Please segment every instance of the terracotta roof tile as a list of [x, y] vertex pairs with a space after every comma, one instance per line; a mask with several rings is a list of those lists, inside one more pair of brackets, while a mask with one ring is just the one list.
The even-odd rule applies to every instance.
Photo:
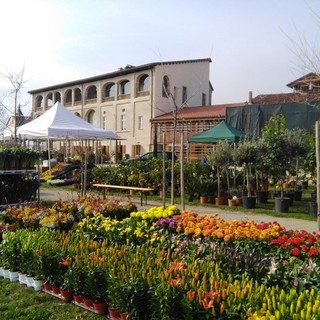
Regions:
[[253, 98], [252, 100], [252, 104], [273, 104], [290, 103], [294, 103], [294, 102], [298, 103], [305, 102], [320, 101], [320, 93], [300, 93], [296, 92], [295, 93], [291, 93], [269, 94], [265, 94], [259, 95]]
[[[236, 103], [232, 104], [227, 104], [217, 105], [205, 106], [191, 107], [187, 107], [179, 111], [177, 115], [177, 119], [179, 120], [183, 119], [187, 120], [196, 119], [205, 119], [210, 120], [210, 118], [225, 118], [226, 112], [226, 107], [241, 107], [246, 105], [246, 103]], [[170, 112], [157, 117], [156, 117], [151, 120], [152, 122], [165, 121], [172, 121], [173, 117], [173, 112]]]

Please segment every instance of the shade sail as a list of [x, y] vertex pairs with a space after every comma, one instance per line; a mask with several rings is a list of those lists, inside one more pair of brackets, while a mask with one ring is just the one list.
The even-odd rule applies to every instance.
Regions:
[[233, 127], [224, 121], [222, 121], [214, 127], [208, 130], [195, 135], [190, 137], [188, 137], [188, 142], [191, 143], [206, 143], [210, 144], [218, 143], [222, 141], [235, 142], [239, 140], [246, 135], [241, 131]]
[[56, 102], [49, 110], [37, 118], [21, 126], [17, 130], [17, 134], [27, 138], [58, 138], [65, 137], [69, 138], [90, 139], [94, 138], [98, 139], [121, 140], [119, 136], [111, 131], [108, 131], [95, 127], [66, 109], [60, 102]]

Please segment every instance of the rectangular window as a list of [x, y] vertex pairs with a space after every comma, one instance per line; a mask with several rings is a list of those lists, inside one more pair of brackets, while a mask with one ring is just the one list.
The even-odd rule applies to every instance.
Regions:
[[182, 89], [182, 103], [185, 103], [187, 100], [187, 87], [183, 86]]
[[107, 130], [107, 117], [105, 116], [103, 116], [102, 121], [102, 128], [105, 130]]
[[202, 106], [205, 106], [206, 104], [206, 94], [204, 93], [202, 93]]
[[121, 115], [121, 123], [120, 128], [121, 126], [121, 131], [122, 131], [126, 130], [126, 115]]
[[177, 88], [178, 87], [174, 86], [174, 99], [176, 102], [177, 98]]
[[138, 129], [141, 129], [139, 130], [143, 129], [143, 116], [138, 116]]

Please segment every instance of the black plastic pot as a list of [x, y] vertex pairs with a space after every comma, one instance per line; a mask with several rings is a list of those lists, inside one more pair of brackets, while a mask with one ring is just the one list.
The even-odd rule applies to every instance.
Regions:
[[294, 200], [295, 194], [294, 192], [285, 192], [283, 196], [286, 198], [289, 198], [290, 200], [290, 205], [292, 206], [294, 204]]
[[291, 199], [289, 197], [285, 197], [281, 198], [282, 197], [276, 197], [275, 200], [275, 209], [276, 211], [281, 213], [285, 213], [289, 211], [290, 203], [291, 203]]
[[302, 199], [302, 190], [295, 190], [294, 193], [294, 200], [297, 201], [301, 201]]
[[269, 192], [267, 191], [256, 191], [256, 195], [257, 203], [266, 203], [268, 202], [268, 198]]
[[317, 217], [317, 202], [313, 201], [309, 201], [309, 212], [311, 216], [316, 217]]
[[242, 199], [243, 208], [248, 209], [252, 209], [256, 207], [256, 197], [254, 196], [248, 197], [250, 196], [243, 196]]

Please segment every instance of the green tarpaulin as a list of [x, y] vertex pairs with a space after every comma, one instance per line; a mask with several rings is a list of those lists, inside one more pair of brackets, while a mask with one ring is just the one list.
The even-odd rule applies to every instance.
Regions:
[[233, 127], [229, 124], [224, 121], [222, 121], [214, 127], [208, 130], [195, 135], [190, 137], [188, 137], [188, 142], [191, 143], [213, 143], [211, 144], [222, 142], [222, 141], [235, 142], [237, 141], [241, 138], [245, 136], [245, 134], [241, 131]]
[[301, 128], [313, 133], [315, 124], [316, 121], [320, 120], [320, 102], [319, 102], [294, 103], [296, 102], [282, 104], [250, 105], [244, 107], [230, 108], [226, 108], [226, 120], [229, 124], [238, 128], [244, 132], [248, 136], [253, 136], [257, 137], [261, 135], [262, 130], [269, 121], [272, 115], [277, 114], [283, 114], [286, 120], [286, 126], [288, 129]]

